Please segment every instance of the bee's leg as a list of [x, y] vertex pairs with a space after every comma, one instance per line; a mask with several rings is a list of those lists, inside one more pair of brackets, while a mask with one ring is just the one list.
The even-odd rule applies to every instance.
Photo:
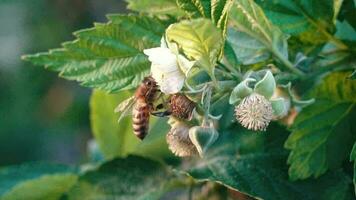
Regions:
[[158, 112], [152, 112], [149, 114], [159, 117], [163, 117], [171, 115], [171, 112], [167, 110], [168, 111]]

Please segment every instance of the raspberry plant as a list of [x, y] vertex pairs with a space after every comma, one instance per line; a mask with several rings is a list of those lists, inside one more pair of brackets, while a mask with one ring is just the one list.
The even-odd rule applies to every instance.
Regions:
[[[93, 155], [98, 155], [98, 161], [75, 168], [58, 165], [32, 164], [0, 169], [0, 185], [6, 185], [0, 192], [2, 199], [184, 199], [233, 198], [238, 192], [254, 198], [270, 200], [283, 199], [323, 199], [328, 200], [355, 199], [356, 165], [352, 163], [356, 157], [356, 110], [355, 106], [356, 100], [356, 47], [356, 2], [351, 0], [166, 0], [153, 1], [143, 0], [128, 0], [129, 15], [115, 14], [108, 15], [109, 23], [96, 23], [93, 28], [82, 30], [73, 34], [78, 38], [71, 42], [63, 43], [62, 48], [23, 57], [27, 61], [58, 73], [63, 78], [77, 81], [83, 86], [93, 88], [90, 106], [92, 130], [98, 148], [91, 149]], [[172, 116], [161, 118], [152, 116], [148, 136], [142, 141], [134, 137], [130, 118], [125, 118], [118, 124], [119, 114], [114, 113], [116, 106], [132, 95], [145, 76], [153, 75], [161, 88], [165, 100], [173, 94], [180, 95], [194, 103], [194, 109], [184, 115], [190, 118], [182, 119]], [[19, 169], [27, 175], [18, 173]]]

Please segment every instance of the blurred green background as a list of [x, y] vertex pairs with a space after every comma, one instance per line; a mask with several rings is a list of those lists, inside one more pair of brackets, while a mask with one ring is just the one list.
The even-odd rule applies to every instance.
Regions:
[[92, 27], [93, 22], [106, 22], [105, 14], [111, 13], [125, 12], [126, 3], [119, 0], [33, 0], [29, 1], [19, 0], [0, 0], [0, 158], [0, 166], [20, 163], [28, 161], [51, 161], [71, 164], [85, 161], [88, 142], [92, 136], [90, 132], [88, 101], [89, 103], [90, 90], [82, 87], [75, 83], [58, 78], [56, 74], [37, 66], [21, 61], [21, 55], [45, 51], [51, 48], [60, 47], [60, 43], [74, 39], [72, 32], [80, 29]]

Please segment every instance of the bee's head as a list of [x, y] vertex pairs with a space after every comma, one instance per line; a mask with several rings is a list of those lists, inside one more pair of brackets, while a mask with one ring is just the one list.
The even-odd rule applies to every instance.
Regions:
[[156, 82], [153, 78], [154, 77], [149, 76], [147, 77], [145, 77], [143, 81], [143, 84], [148, 88], [155, 87], [157, 83]]

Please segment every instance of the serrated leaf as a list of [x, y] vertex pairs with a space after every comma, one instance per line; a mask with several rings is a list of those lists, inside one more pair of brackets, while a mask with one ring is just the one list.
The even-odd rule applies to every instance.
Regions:
[[334, 27], [334, 23], [342, 1], [338, 0], [325, 0], [322, 4], [317, 0], [255, 0], [264, 10], [269, 19], [284, 32], [292, 35], [299, 36], [301, 40], [315, 44], [323, 43], [328, 41]]
[[316, 87], [312, 93], [312, 95], [316, 96], [320, 98], [325, 98], [330, 99], [337, 102], [352, 102], [356, 103], [356, 94], [355, 96], [356, 88], [356, 80], [350, 79], [348, 78], [350, 74], [350, 72], [338, 72], [336, 73], [332, 73], [325, 77], [323, 79], [322, 83]]
[[69, 200], [96, 199], [108, 200], [114, 198], [118, 200], [142, 200], [147, 199], [151, 200], [160, 199], [167, 189], [170, 176], [166, 168], [157, 162], [140, 157], [134, 156], [130, 156], [124, 159], [117, 159], [104, 164], [97, 169], [89, 172], [80, 177], [78, 182], [67, 195]]
[[[232, 8], [230, 18], [230, 22], [233, 28], [238, 32], [242, 32], [247, 35], [252, 39], [256, 40], [255, 45], [259, 51], [255, 51], [255, 53], [260, 53], [259, 60], [264, 60], [268, 58], [266, 53], [260, 45], [262, 45], [280, 61], [287, 66], [291, 70], [295, 71], [294, 67], [290, 63], [286, 64], [288, 61], [288, 51], [287, 36], [280, 31], [278, 27], [273, 26], [273, 25], [268, 19], [265, 15], [262, 9], [252, 0], [239, 0], [241, 1], [236, 1]], [[242, 41], [240, 41], [240, 45], [244, 45]]]
[[57, 200], [74, 185], [77, 180], [76, 170], [70, 167], [62, 165], [46, 164], [27, 164], [15, 166], [12, 166], [0, 169], [0, 199], [5, 200], [25, 199], [32, 200]]
[[77, 40], [63, 44], [63, 48], [52, 50], [47, 53], [41, 53], [24, 57], [24, 59], [38, 65], [42, 65], [51, 70], [59, 73], [61, 77], [71, 80], [75, 80], [88, 87], [95, 88], [110, 92], [115, 92], [136, 87], [149, 72], [150, 63], [142, 51], [147, 48], [155, 47], [160, 45], [160, 40], [166, 27], [165, 23], [155, 18], [131, 15], [109, 15], [110, 22], [106, 24], [95, 24], [94, 28], [83, 30], [75, 33]]
[[159, 15], [167, 14], [177, 16], [181, 16], [185, 14], [181, 11], [176, 3], [176, 0], [154, 0], [156, 1], [148, 0], [125, 0], [128, 4], [127, 8], [131, 10], [136, 11], [141, 13], [145, 13]]
[[340, 166], [342, 162], [346, 159], [350, 150], [352, 143], [356, 138], [354, 134], [351, 131], [352, 121], [356, 115], [356, 111], [353, 103], [337, 103], [326, 100], [318, 100], [313, 104], [304, 109], [298, 116], [294, 124], [291, 134], [285, 144], [285, 148], [292, 150], [288, 159], [288, 164], [290, 164], [289, 175], [292, 180], [309, 178], [311, 176], [318, 177], [327, 171], [329, 168], [334, 169]]
[[260, 42], [256, 39], [245, 33], [234, 29], [228, 29], [227, 38], [227, 40], [231, 46], [237, 58], [242, 64], [246, 65], [253, 64], [267, 60], [271, 55], [270, 51], [265, 47], [265, 45]]
[[177, 3], [180, 8], [187, 13], [187, 15], [191, 18], [199, 18], [201, 17], [211, 19], [216, 26], [221, 29], [224, 35], [225, 35], [228, 16], [229, 11], [233, 2], [232, 0], [177, 0]]
[[356, 117], [355, 100], [356, 82], [352, 80], [346, 79], [347, 74], [343, 72], [331, 74], [314, 90], [314, 96], [320, 98], [313, 104], [303, 109], [296, 119], [293, 126], [291, 134], [285, 144], [285, 147], [291, 150], [288, 162], [290, 165], [289, 174], [292, 180], [309, 178], [311, 176], [317, 177], [326, 172], [329, 168], [333, 169], [339, 167], [343, 161], [347, 158], [348, 154], [351, 150], [352, 144], [356, 137], [352, 130], [354, 130], [354, 125], [353, 121]]
[[166, 30], [166, 36], [169, 42], [173, 42], [178, 44], [178, 46], [187, 57], [188, 59], [192, 60], [196, 60], [198, 65], [206, 70], [211, 77], [213, 74], [214, 68], [218, 58], [218, 56], [223, 46], [223, 39], [220, 31], [212, 24], [210, 20], [204, 19], [196, 19], [194, 20], [188, 20], [173, 24]]
[[232, 128], [221, 133], [216, 145], [212, 147], [202, 161], [191, 169], [187, 170], [189, 175], [198, 180], [205, 181], [214, 181], [224, 185], [231, 189], [250, 195], [258, 199], [271, 200], [298, 200], [303, 199], [314, 200], [333, 200], [346, 199], [350, 200], [353, 198], [350, 192], [350, 178], [340, 170], [326, 174], [319, 179], [295, 182], [288, 181], [287, 169], [285, 162], [288, 153], [283, 149], [283, 142], [287, 134], [283, 128], [272, 124], [265, 134], [256, 134], [238, 127]]

